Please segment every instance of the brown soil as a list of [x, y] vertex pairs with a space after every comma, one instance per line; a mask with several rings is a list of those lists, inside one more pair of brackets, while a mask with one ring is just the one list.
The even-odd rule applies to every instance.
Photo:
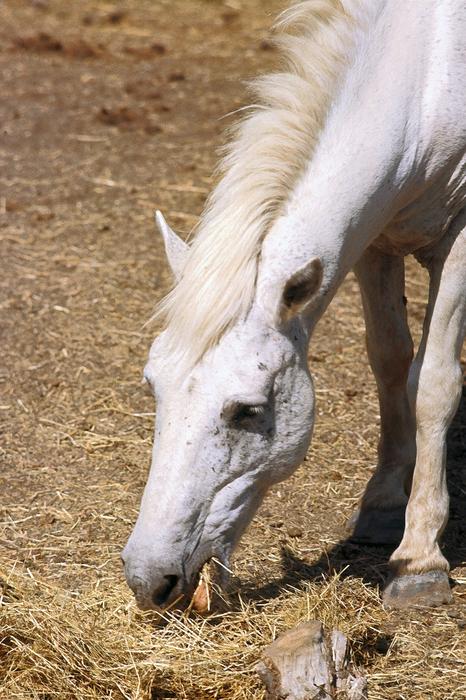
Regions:
[[[269, 68], [276, 59], [267, 31], [282, 2], [224, 0], [18, 1], [11, 0], [0, 7], [0, 60], [2, 68], [0, 204], [2, 365], [0, 371], [1, 458], [2, 462], [0, 552], [3, 592], [1, 609], [0, 694], [4, 700], [23, 698], [262, 698], [262, 690], [252, 669], [262, 647], [287, 625], [314, 615], [347, 631], [368, 676], [371, 700], [466, 698], [465, 504], [466, 500], [464, 401], [450, 434], [449, 461], [452, 510], [444, 542], [455, 582], [454, 605], [436, 610], [387, 613], [381, 609], [377, 587], [384, 579], [389, 549], [356, 547], [344, 541], [343, 524], [354, 508], [376, 460], [378, 403], [364, 350], [364, 329], [355, 279], [350, 275], [319, 327], [310, 352], [318, 400], [318, 421], [312, 450], [294, 477], [272, 491], [239, 548], [234, 565], [236, 590], [229, 611], [210, 620], [173, 615], [165, 628], [155, 627], [153, 617], [137, 612], [122, 577], [118, 554], [134, 523], [150, 457], [154, 405], [141, 386], [141, 371], [155, 329], [142, 328], [170, 281], [152, 219], [154, 207], [161, 208], [174, 228], [187, 232], [194, 224], [212, 184], [211, 175], [227, 121], [219, 119], [247, 102], [243, 80]], [[418, 335], [425, 298], [425, 274], [410, 262], [409, 309]]]

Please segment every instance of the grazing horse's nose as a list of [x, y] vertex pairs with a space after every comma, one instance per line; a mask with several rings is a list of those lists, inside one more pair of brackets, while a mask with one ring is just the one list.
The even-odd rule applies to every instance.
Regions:
[[162, 608], [173, 601], [178, 594], [183, 594], [184, 590], [183, 577], [176, 571], [177, 567], [169, 564], [166, 568], [151, 560], [145, 561], [135, 556], [125, 548], [121, 556], [124, 566], [125, 576], [128, 584], [135, 596], [138, 606], [143, 609]]
[[162, 576], [164, 580], [153, 590], [151, 597], [153, 604], [161, 607], [167, 603], [173, 591], [177, 585], [179, 580], [179, 576], [172, 574]]

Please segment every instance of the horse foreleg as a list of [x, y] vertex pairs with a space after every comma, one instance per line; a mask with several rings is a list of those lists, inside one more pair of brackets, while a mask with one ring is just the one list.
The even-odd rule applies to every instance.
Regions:
[[366, 488], [360, 507], [350, 523], [353, 528], [352, 540], [371, 543], [399, 543], [403, 535], [405, 510], [415, 458], [415, 425], [407, 396], [407, 379], [413, 355], [413, 344], [407, 321], [406, 306], [404, 296], [404, 262], [402, 258], [386, 255], [370, 247], [355, 267], [355, 271], [361, 291], [366, 325], [366, 340], [368, 356], [377, 384], [379, 397], [381, 430], [378, 452], [378, 465]]
[[394, 576], [384, 594], [384, 603], [395, 608], [410, 605], [434, 605], [450, 601], [451, 595], [448, 579], [449, 564], [440, 550], [439, 539], [447, 522], [449, 500], [445, 475], [446, 452], [446, 433], [458, 406], [462, 389], [461, 350], [466, 331], [466, 228], [456, 238], [446, 254], [435, 256], [429, 264], [431, 287], [423, 340], [410, 377], [410, 389], [416, 409], [417, 435], [416, 433], [417, 455], [410, 498], [406, 511], [406, 525], [402, 542], [389, 560]]

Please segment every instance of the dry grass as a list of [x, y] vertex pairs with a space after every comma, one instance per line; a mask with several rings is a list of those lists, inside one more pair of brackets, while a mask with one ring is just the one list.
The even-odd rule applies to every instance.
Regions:
[[243, 601], [240, 592], [231, 596], [230, 609], [205, 618], [195, 615], [167, 614], [163, 621], [154, 615], [137, 611], [121, 585], [111, 591], [85, 590], [76, 595], [27, 574], [12, 573], [3, 583], [2, 606], [2, 698], [129, 698], [227, 698], [233, 700], [259, 699], [264, 696], [253, 669], [262, 649], [282, 631], [302, 620], [318, 618], [330, 628], [341, 628], [351, 640], [355, 661], [364, 667], [369, 676], [370, 698], [384, 700], [388, 698], [461, 698], [466, 691], [464, 644], [452, 642], [458, 622], [445, 609], [428, 614], [435, 633], [444, 640], [434, 648], [429, 648], [429, 637], [416, 620], [407, 618], [402, 624], [381, 608], [377, 592], [357, 578], [341, 579], [337, 574], [324, 581], [282, 590], [280, 597], [260, 602]]
[[[318, 402], [317, 432], [306, 462], [290, 480], [272, 490], [237, 552], [229, 604], [209, 616], [169, 614], [164, 622], [137, 611], [122, 577], [118, 554], [134, 523], [150, 457], [154, 407], [141, 386], [141, 372], [153, 330], [141, 327], [170, 283], [159, 242], [152, 231], [152, 209], [161, 206], [173, 225], [187, 231], [196, 220], [207, 192], [222, 125], [216, 118], [242, 104], [241, 79], [269, 68], [274, 56], [264, 37], [280, 2], [216, 2], [127, 0], [122, 18], [111, 5], [89, 0], [79, 3], [15, 1], [0, 9], [0, 61], [4, 77], [1, 106], [5, 148], [0, 154], [0, 303], [3, 363], [0, 369], [1, 466], [0, 509], [0, 696], [2, 700], [208, 698], [259, 700], [264, 697], [253, 669], [263, 646], [296, 621], [315, 617], [348, 633], [356, 660], [367, 670], [370, 700], [457, 700], [466, 696], [465, 495], [466, 420], [463, 403], [449, 440], [451, 519], [444, 542], [452, 565], [455, 605], [437, 610], [390, 614], [381, 608], [378, 590], [386, 572], [387, 550], [355, 547], [344, 541], [342, 526], [351, 513], [375, 462], [378, 404], [364, 351], [364, 329], [355, 281], [350, 275], [318, 329], [310, 352]], [[425, 295], [425, 275], [409, 264], [409, 307], [417, 337]], [[68, 51], [44, 49], [59, 38], [66, 50], [80, 35], [90, 47], [102, 44], [94, 57], [80, 58]], [[52, 39], [40, 43], [12, 41], [43, 31]], [[154, 39], [167, 48], [151, 54]]]

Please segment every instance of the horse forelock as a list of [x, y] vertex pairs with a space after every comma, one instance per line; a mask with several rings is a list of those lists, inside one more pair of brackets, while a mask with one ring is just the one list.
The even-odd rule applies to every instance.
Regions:
[[326, 119], [331, 102], [353, 53], [356, 31], [364, 18], [364, 0], [306, 0], [281, 13], [276, 26], [282, 32], [277, 40], [285, 64], [284, 71], [263, 76], [252, 83], [258, 102], [237, 126], [235, 136], [227, 148], [219, 167], [222, 177], [210, 196], [195, 233], [181, 280], [159, 305], [155, 315], [165, 317], [167, 328], [167, 347], [181, 366], [193, 366], [222, 336], [234, 324], [247, 315], [254, 298], [259, 256], [263, 240], [309, 162]]

